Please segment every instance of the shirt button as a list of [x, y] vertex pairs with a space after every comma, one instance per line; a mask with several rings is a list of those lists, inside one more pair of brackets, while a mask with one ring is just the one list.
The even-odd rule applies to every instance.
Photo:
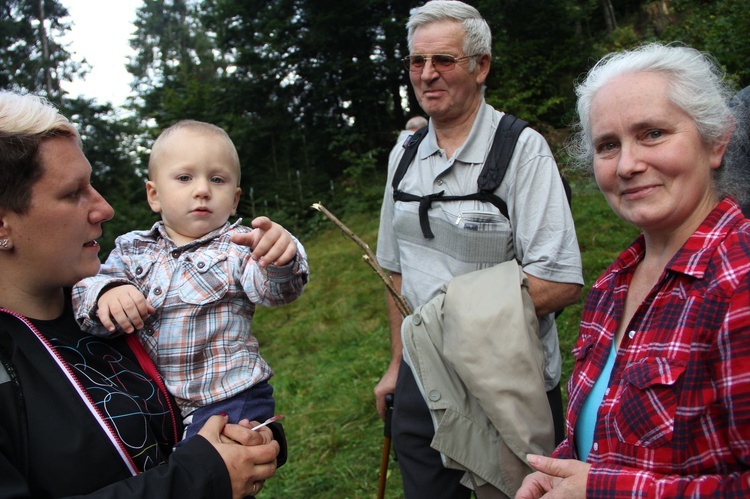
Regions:
[[441, 396], [440, 392], [437, 390], [431, 390], [428, 395], [429, 400], [435, 402], [439, 400], [440, 400]]
[[593, 446], [593, 450], [598, 452], [599, 446], [597, 442], [594, 442]]
[[158, 287], [154, 289], [154, 294], [158, 296], [159, 295], [163, 292], [162, 291], [160, 287]]
[[138, 266], [135, 271], [136, 275], [140, 275], [143, 271], [143, 268], [140, 266]]
[[609, 386], [605, 391], [605, 395], [609, 395], [610, 390]]
[[420, 315], [418, 314], [414, 314], [412, 318], [412, 323], [417, 326], [418, 326], [422, 323], [422, 319]]
[[153, 336], [153, 335], [155, 331], [153, 327], [147, 327], [142, 330], [142, 331], [145, 335], [149, 336]]
[[177, 250], [173, 251], [172, 250], [171, 256], [174, 258], [178, 258], [180, 254], [179, 251], [175, 251]]
[[628, 337], [631, 339], [633, 339], [636, 334], [637, 333], [633, 330], [632, 330], [628, 333]]
[[205, 267], [205, 263], [203, 262], [199, 262], [197, 265], [197, 266], [199, 269], [203, 269]]
[[442, 181], [444, 180], [440, 179], [436, 181], [437, 185], [442, 186], [444, 182]]

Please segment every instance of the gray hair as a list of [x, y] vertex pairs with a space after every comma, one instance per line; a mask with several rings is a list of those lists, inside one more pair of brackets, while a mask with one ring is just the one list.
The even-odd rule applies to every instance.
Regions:
[[[727, 104], [732, 96], [732, 88], [726, 80], [724, 71], [710, 55], [684, 45], [651, 43], [633, 49], [610, 53], [597, 62], [582, 81], [576, 86], [578, 122], [575, 126], [575, 133], [567, 147], [574, 165], [590, 169], [593, 165], [594, 149], [590, 119], [591, 102], [598, 91], [614, 78], [624, 74], [643, 73], [655, 73], [664, 75], [669, 80], [668, 95], [670, 102], [689, 115], [692, 119], [704, 144], [711, 146], [725, 139], [735, 125], [731, 110]], [[745, 197], [742, 169], [737, 164], [740, 159], [734, 152], [735, 145], [727, 149], [721, 166], [714, 175], [714, 186], [720, 198], [731, 194], [740, 201]]]
[[[436, 22], [449, 21], [461, 23], [465, 32], [465, 36], [462, 50], [465, 55], [486, 54], [491, 56], [492, 38], [490, 27], [476, 8], [457, 0], [431, 0], [413, 11], [406, 25], [408, 31], [407, 38], [409, 50], [412, 50], [413, 35], [417, 28]], [[472, 58], [469, 67], [470, 72], [476, 68], [476, 59]]]
[[197, 133], [204, 133], [225, 140], [233, 162], [238, 172], [238, 185], [240, 180], [241, 170], [239, 157], [235, 145], [226, 131], [220, 127], [210, 123], [194, 120], [185, 119], [176, 122], [162, 131], [153, 144], [148, 166], [149, 178], [152, 178], [155, 168], [157, 168], [161, 149], [165, 140], [175, 133], [181, 131], [193, 131]]
[[405, 128], [407, 130], [416, 131], [422, 128], [428, 124], [428, 120], [420, 115], [416, 115], [418, 116], [414, 116], [407, 121]]
[[0, 91], [0, 206], [23, 215], [31, 204], [31, 192], [34, 185], [45, 173], [39, 154], [40, 145], [44, 140], [56, 137], [69, 137], [75, 139], [80, 148], [81, 142], [79, 131], [47, 99], [31, 94], [23, 94], [7, 91]]

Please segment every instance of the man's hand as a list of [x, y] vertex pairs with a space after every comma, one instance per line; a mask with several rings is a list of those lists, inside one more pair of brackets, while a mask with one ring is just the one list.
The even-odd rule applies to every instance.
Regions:
[[[391, 341], [391, 359], [387, 370], [379, 382], [374, 389], [376, 400], [376, 408], [381, 419], [385, 420], [386, 407], [385, 396], [390, 393], [395, 393], [395, 388], [402, 357], [401, 326], [403, 319], [401, 312], [397, 306], [392, 295], [386, 291], [386, 301]], [[401, 293], [402, 281], [402, 274], [394, 272], [388, 272], [393, 284], [393, 286], [397, 293]]]
[[399, 368], [399, 364], [390, 363], [386, 372], [374, 389], [374, 391], [376, 398], [376, 407], [379, 415], [382, 420], [385, 420], [386, 407], [385, 396], [390, 393], [395, 393], [396, 382]]
[[255, 230], [250, 232], [232, 235], [232, 242], [252, 248], [252, 257], [262, 268], [270, 265], [281, 266], [293, 260], [297, 253], [297, 247], [291, 235], [280, 225], [263, 216], [253, 220], [251, 224]]
[[131, 333], [144, 327], [144, 320], [156, 311], [135, 285], [125, 284], [109, 288], [101, 294], [97, 302], [97, 316], [104, 327], [111, 332], [115, 332], [116, 328], [115, 323], [126, 333]]

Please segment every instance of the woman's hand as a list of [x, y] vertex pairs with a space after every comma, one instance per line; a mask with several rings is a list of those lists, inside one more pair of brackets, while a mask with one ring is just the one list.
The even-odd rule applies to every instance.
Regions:
[[255, 431], [250, 429], [253, 425], [245, 419], [239, 424], [227, 424], [227, 416], [212, 416], [198, 433], [212, 444], [220, 455], [226, 466], [230, 476], [234, 499], [241, 499], [248, 496], [254, 496], [262, 489], [264, 481], [274, 475], [276, 470], [276, 458], [280, 450], [279, 445], [273, 438], [271, 430], [265, 427]]
[[564, 460], [535, 455], [527, 455], [528, 463], [538, 471], [526, 476], [514, 499], [538, 499], [542, 497], [546, 499], [586, 499], [586, 486], [588, 474], [591, 465], [577, 460]]

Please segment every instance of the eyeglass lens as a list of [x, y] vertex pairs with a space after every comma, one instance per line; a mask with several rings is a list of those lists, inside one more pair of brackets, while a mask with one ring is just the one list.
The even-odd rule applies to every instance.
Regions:
[[405, 61], [409, 70], [421, 70], [426, 63], [427, 59], [431, 60], [434, 67], [438, 70], [451, 70], [455, 65], [457, 60], [454, 56], [445, 54], [434, 54], [430, 56], [416, 55], [407, 57]]

